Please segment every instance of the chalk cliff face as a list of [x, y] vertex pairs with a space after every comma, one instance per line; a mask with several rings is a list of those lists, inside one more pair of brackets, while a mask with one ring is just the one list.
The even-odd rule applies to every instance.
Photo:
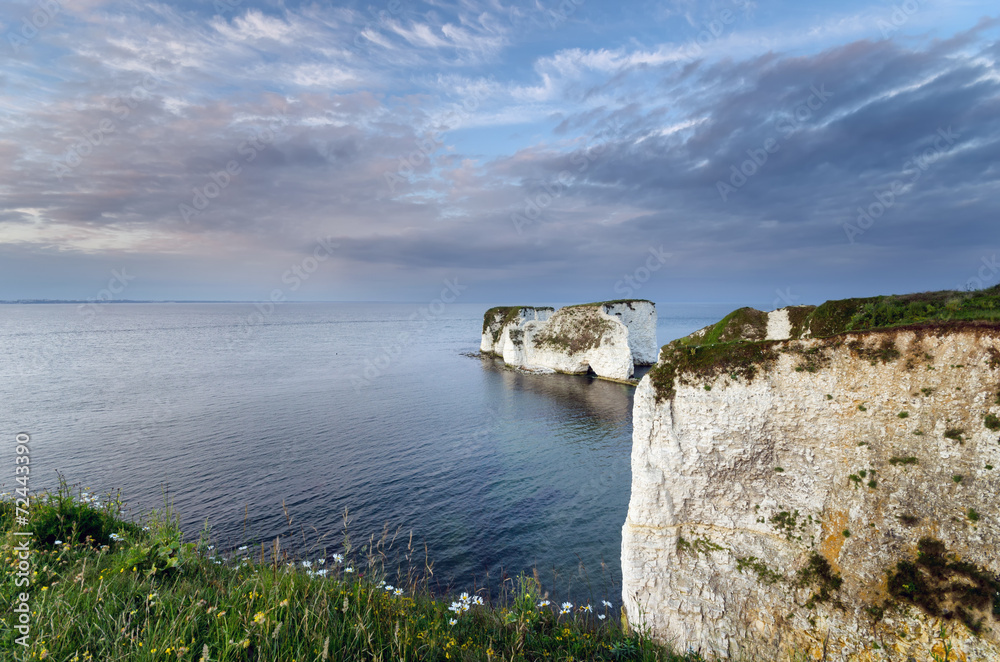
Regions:
[[516, 347], [510, 336], [510, 331], [515, 330], [514, 339], [520, 339], [520, 332], [529, 321], [547, 321], [555, 310], [551, 307], [522, 307], [516, 306], [493, 308], [485, 312], [480, 351], [503, 356], [505, 348], [515, 351]]
[[496, 308], [486, 312], [480, 351], [499, 355], [507, 364], [530, 370], [572, 373], [586, 373], [591, 370], [600, 377], [623, 380], [632, 377], [635, 364], [653, 364], [659, 351], [656, 345], [656, 314], [653, 302], [636, 300], [567, 306], [553, 313], [552, 309], [524, 308]]
[[602, 308], [603, 312], [609, 316], [618, 318], [628, 329], [628, 344], [634, 365], [651, 365], [656, 363], [659, 352], [656, 334], [657, 318], [655, 305], [647, 301], [624, 301], [605, 304]]
[[[894, 660], [944, 658], [949, 647], [962, 660], [1000, 659], [1000, 446], [1000, 324], [932, 321], [922, 325], [803, 339], [813, 329], [863, 325], [879, 311], [847, 314], [834, 319], [818, 309], [786, 309], [786, 314], [747, 312], [663, 348], [659, 363], [637, 386], [633, 411], [632, 494], [622, 544], [623, 594], [630, 623], [647, 625], [656, 638], [715, 657], [742, 654], [758, 659]], [[727, 329], [734, 341], [703, 345], [706, 336], [723, 337]], [[741, 333], [761, 341], [739, 341]]]

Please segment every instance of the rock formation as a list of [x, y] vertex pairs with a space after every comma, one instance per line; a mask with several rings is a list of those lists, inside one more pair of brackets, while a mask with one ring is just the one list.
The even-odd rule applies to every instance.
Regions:
[[719, 323], [664, 347], [659, 361], [636, 389], [633, 414], [632, 494], [622, 542], [623, 592], [629, 621], [681, 650], [693, 648], [707, 657], [779, 660], [1000, 660], [1000, 440], [1000, 288], [967, 295], [953, 292], [828, 302], [819, 307], [796, 307], [768, 313], [741, 308]]
[[575, 374], [586, 373], [591, 370], [599, 377], [622, 380], [629, 379], [633, 374], [635, 365], [651, 365], [657, 358], [655, 304], [641, 299], [569, 306], [554, 312], [552, 308], [516, 307], [493, 308], [485, 313], [480, 351], [500, 356], [508, 365], [535, 371], [552, 371]]

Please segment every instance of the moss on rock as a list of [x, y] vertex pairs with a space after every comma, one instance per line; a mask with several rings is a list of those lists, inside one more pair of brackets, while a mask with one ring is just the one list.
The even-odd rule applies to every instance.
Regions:
[[565, 352], [569, 355], [599, 347], [605, 334], [613, 328], [613, 322], [602, 316], [596, 304], [591, 304], [563, 308], [551, 318], [543, 330], [534, 337], [536, 347], [547, 347]]

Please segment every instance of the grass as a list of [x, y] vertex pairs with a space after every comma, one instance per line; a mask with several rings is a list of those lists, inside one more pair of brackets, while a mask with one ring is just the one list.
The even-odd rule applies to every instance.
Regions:
[[591, 306], [575, 306], [562, 309], [552, 316], [547, 324], [535, 337], [535, 344], [539, 347], [548, 347], [565, 352], [570, 355], [592, 349], [601, 345], [605, 334], [613, 328], [613, 322], [602, 316], [598, 308]]
[[555, 310], [551, 307], [517, 306], [502, 306], [488, 309], [484, 314], [483, 329], [483, 335], [490, 331], [494, 345], [498, 342], [502, 334], [503, 328], [512, 322], [520, 316], [522, 310], [546, 310], [550, 311]]
[[653, 384], [658, 402], [669, 400], [675, 395], [677, 384], [700, 380], [712, 380], [721, 375], [727, 375], [732, 379], [742, 378], [751, 382], [761, 369], [765, 369], [776, 363], [778, 355], [773, 349], [774, 341], [754, 342], [738, 342], [688, 347], [676, 341], [661, 348], [660, 360], [648, 373]]
[[960, 443], [964, 443], [964, 439], [963, 436], [966, 430], [957, 428], [949, 428], [944, 432], [944, 437], [952, 440], [957, 441]]
[[905, 466], [910, 465], [916, 465], [919, 461], [917, 457], [913, 456], [897, 456], [889, 459], [889, 464], [896, 466], [901, 465]]
[[[830, 360], [822, 351], [827, 346], [839, 347], [842, 341], [835, 337], [848, 332], [860, 332], [907, 327], [919, 333], [953, 326], [994, 329], [1000, 320], [1000, 285], [976, 292], [945, 291], [829, 301], [817, 307], [804, 306], [788, 308], [792, 326], [791, 339], [809, 337], [828, 340], [819, 346], [806, 349], [765, 341], [768, 314], [752, 308], [737, 309], [715, 324], [687, 337], [676, 340], [662, 348], [659, 362], [650, 373], [658, 402], [671, 399], [681, 378], [688, 372], [693, 377], [715, 377], [728, 371], [734, 380], [742, 376], [751, 381], [760, 369], [770, 368], [778, 352], [798, 352], [803, 360], [795, 369], [800, 372], [817, 372]], [[857, 339], [846, 344], [851, 353], [874, 364], [894, 362], [903, 356], [895, 344], [895, 334], [886, 334], [876, 345]], [[990, 367], [1000, 366], [1000, 351], [990, 359]], [[915, 367], [912, 357], [907, 363], [908, 370]], [[926, 396], [932, 389], [923, 389]]]
[[644, 299], [620, 299], [618, 300], [612, 300], [579, 304], [574, 304], [566, 307], [566, 308], [587, 307], [598, 307], [620, 305], [625, 305], [632, 309], [632, 304], [639, 303], [651, 304], [655, 306], [655, 302]]
[[508, 579], [493, 593], [484, 589], [460, 596], [435, 595], [429, 588], [428, 572], [388, 568], [385, 539], [354, 549], [346, 537], [342, 554], [313, 556], [312, 561], [295, 558], [277, 544], [219, 557], [205, 532], [198, 540], [186, 542], [170, 509], [149, 514], [145, 527], [124, 520], [119, 499], [96, 503], [63, 485], [56, 493], [33, 498], [28, 526], [34, 533], [28, 558], [32, 574], [29, 588], [17, 586], [15, 569], [20, 560], [14, 548], [23, 539], [13, 535], [13, 502], [0, 500], [0, 562], [9, 569], [0, 580], [0, 599], [12, 606], [20, 592], [30, 592], [31, 630], [27, 648], [18, 645], [13, 612], [7, 609], [0, 619], [0, 649], [16, 652], [17, 659], [128, 661], [178, 660], [247, 661], [362, 660], [662, 660], [672, 662], [700, 659], [677, 655], [623, 626], [610, 604], [558, 606], [541, 589], [536, 575]]

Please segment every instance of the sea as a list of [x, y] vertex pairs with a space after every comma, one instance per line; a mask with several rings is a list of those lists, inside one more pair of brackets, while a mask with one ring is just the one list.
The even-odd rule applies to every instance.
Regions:
[[[491, 304], [454, 303], [435, 309], [411, 303], [120, 303], [86, 306], [71, 304], [0, 304], [0, 431], [8, 450], [0, 455], [0, 493], [14, 490], [14, 438], [19, 433], [30, 434], [31, 490], [54, 489], [61, 475], [75, 489], [103, 497], [118, 492], [134, 518], [169, 507], [191, 539], [207, 529], [221, 556], [251, 553], [280, 539], [281, 548], [303, 559], [359, 550], [373, 540], [383, 539], [388, 549], [410, 554], [409, 564], [430, 569], [434, 590], [497, 589], [506, 578], [535, 573], [552, 596], [579, 601], [620, 600], [620, 543], [630, 492], [632, 387], [585, 376], [525, 374], [478, 355], [483, 313]], [[719, 320], [738, 304], [658, 304], [658, 340], [662, 344]]]

